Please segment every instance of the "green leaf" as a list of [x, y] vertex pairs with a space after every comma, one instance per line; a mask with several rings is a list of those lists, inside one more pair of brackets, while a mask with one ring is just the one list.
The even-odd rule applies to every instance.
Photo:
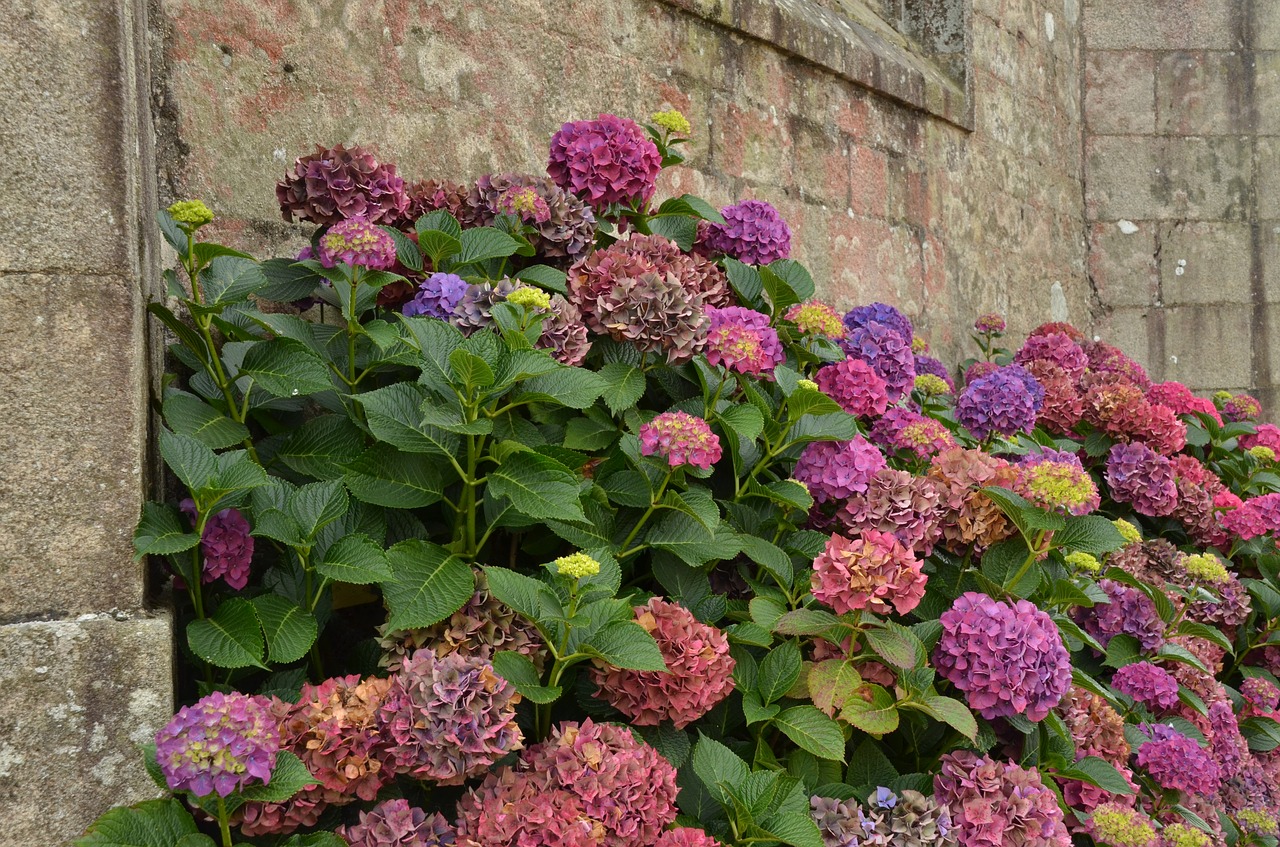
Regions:
[[391, 630], [415, 629], [430, 626], [449, 616], [469, 600], [474, 592], [474, 574], [469, 566], [443, 548], [418, 539], [402, 541], [387, 550], [386, 557], [392, 573], [391, 579], [382, 583], [384, 598], [390, 611], [386, 627]]
[[608, 449], [618, 438], [620, 434], [616, 426], [603, 423], [588, 417], [576, 417], [566, 423], [563, 446], [567, 449], [594, 452]]
[[779, 278], [786, 282], [801, 300], [808, 300], [814, 296], [816, 289], [814, 281], [808, 270], [799, 262], [789, 259], [781, 259], [768, 264], [768, 269]]
[[802, 668], [802, 661], [798, 646], [792, 641], [785, 641], [769, 652], [760, 663], [757, 689], [765, 705], [772, 703], [780, 698], [795, 685], [799, 678]]
[[520, 242], [498, 229], [490, 227], [479, 227], [462, 230], [458, 238], [461, 250], [452, 258], [455, 265], [463, 265], [486, 261], [492, 258], [504, 258], [515, 254], [520, 248]]
[[690, 251], [697, 236], [697, 221], [689, 216], [681, 215], [660, 215], [649, 219], [648, 226], [651, 233], [665, 237], [676, 243], [683, 251]]
[[188, 644], [194, 654], [214, 666], [230, 669], [249, 667], [267, 668], [262, 663], [264, 644], [263, 634], [253, 606], [249, 601], [239, 598], [232, 598], [223, 602], [212, 617], [193, 621], [188, 625], [187, 634]]
[[772, 313], [781, 315], [791, 306], [800, 303], [802, 299], [786, 280], [773, 271], [771, 266], [765, 266], [758, 269], [765, 293], [772, 307]]
[[790, 586], [794, 579], [794, 570], [790, 557], [780, 548], [766, 540], [752, 535], [744, 534], [739, 534], [738, 539], [742, 547], [742, 552], [753, 561], [762, 566], [777, 578], [778, 582], [785, 586]]
[[910, 630], [902, 626], [884, 622], [883, 628], [868, 628], [864, 634], [868, 644], [878, 655], [891, 665], [906, 669], [914, 668], [923, 663], [921, 660], [925, 653], [924, 647]]
[[717, 417], [722, 424], [733, 431], [736, 435], [748, 441], [753, 441], [759, 437], [763, 430], [764, 424], [764, 419], [759, 409], [752, 405], [746, 404], [731, 405], [722, 411], [717, 413]]
[[1233, 655], [1235, 651], [1232, 642], [1216, 627], [1190, 621], [1184, 621], [1177, 627], [1177, 635], [1188, 635], [1210, 641], [1228, 653]]
[[761, 824], [762, 829], [784, 844], [794, 847], [823, 847], [824, 841], [821, 832], [809, 815], [792, 812], [786, 812], [775, 815]]
[[521, 270], [516, 274], [516, 278], [533, 283], [543, 288], [562, 294], [567, 294], [566, 277], [565, 272], [545, 265], [533, 265]]
[[808, 678], [808, 688], [812, 699], [816, 707], [826, 714], [831, 715], [837, 714], [848, 700], [856, 696], [864, 683], [854, 663], [845, 659], [828, 659], [814, 665], [810, 670]]
[[756, 268], [745, 264], [735, 259], [725, 258], [722, 263], [724, 267], [731, 286], [742, 302], [753, 306], [764, 305], [761, 300], [763, 285], [759, 273]]
[[348, 847], [348, 842], [333, 832], [317, 832], [308, 834], [296, 834], [279, 843], [277, 847]]
[[835, 628], [842, 626], [840, 619], [834, 615], [821, 609], [813, 609], [803, 608], [784, 613], [776, 619], [772, 626], [773, 631], [786, 635], [821, 635]]
[[196, 546], [200, 541], [199, 536], [192, 532], [190, 525], [178, 511], [169, 505], [149, 501], [143, 504], [142, 517], [134, 532], [133, 541], [138, 556], [153, 555], [167, 555], [186, 551]]
[[849, 700], [841, 711], [840, 717], [853, 726], [873, 736], [882, 736], [896, 730], [899, 724], [899, 716], [896, 703], [891, 693], [878, 684], [867, 684], [863, 690], [872, 697], [869, 701], [860, 696]]
[[843, 411], [842, 407], [834, 400], [821, 391], [803, 390], [792, 394], [788, 400], [788, 411], [791, 419], [797, 419], [807, 414], [820, 415], [839, 413]]
[[399, 383], [356, 396], [356, 400], [364, 410], [368, 426], [375, 438], [410, 453], [431, 453], [443, 455], [455, 455], [458, 451], [460, 440], [448, 431], [424, 423], [424, 404], [438, 405], [444, 401], [431, 397], [422, 387], [409, 383]]
[[578, 498], [578, 479], [566, 468], [554, 459], [528, 451], [510, 453], [488, 476], [487, 496], [507, 497], [518, 511], [531, 518], [571, 521], [587, 521]]
[[257, 386], [276, 397], [303, 396], [331, 390], [333, 385], [329, 370], [322, 359], [301, 342], [285, 338], [277, 338], [272, 340], [255, 343], [247, 350], [240, 369], [240, 376], [252, 377]]
[[844, 736], [840, 726], [832, 719], [811, 705], [798, 705], [784, 710], [774, 718], [774, 724], [789, 738], [801, 748], [821, 758], [841, 761], [845, 760]]
[[598, 373], [606, 384], [601, 397], [613, 415], [617, 416], [622, 412], [635, 406], [645, 391], [646, 383], [644, 372], [637, 367], [623, 362], [615, 362], [604, 365]]
[[1111, 521], [1098, 515], [1087, 515], [1067, 518], [1065, 528], [1054, 533], [1052, 541], [1053, 547], [1099, 555], [1119, 550], [1125, 543], [1124, 539]]
[[266, 636], [269, 657], [272, 662], [284, 664], [295, 661], [305, 656], [318, 636], [318, 624], [314, 616], [286, 598], [273, 594], [258, 596], [252, 600], [253, 609]]
[[966, 705], [958, 700], [939, 695], [927, 695], [923, 699], [902, 703], [903, 708], [911, 707], [947, 724], [971, 740], [975, 740], [978, 732], [978, 725], [972, 713]]
[[497, 599], [530, 621], [537, 622], [546, 617], [543, 600], [551, 592], [547, 585], [534, 578], [503, 568], [486, 566], [484, 571], [490, 594]]
[[590, 407], [609, 387], [602, 375], [582, 368], [572, 367], [561, 367], [555, 371], [535, 377], [521, 383], [517, 399], [547, 402], [582, 410]]
[[407, 509], [423, 507], [439, 501], [443, 488], [436, 462], [430, 456], [403, 452], [388, 444], [374, 444], [349, 466], [343, 481], [354, 496], [363, 502], [386, 507]]
[[658, 212], [662, 215], [688, 215], [724, 225], [725, 220], [720, 212], [703, 199], [687, 193], [677, 198], [669, 198], [660, 205]]
[[493, 385], [495, 381], [495, 375], [492, 369], [484, 359], [469, 350], [460, 348], [453, 351], [449, 357], [449, 363], [456, 383], [469, 390], [479, 388], [486, 388]]
[[392, 238], [396, 246], [397, 258], [400, 264], [413, 271], [422, 272], [424, 267], [423, 262], [423, 253], [416, 243], [395, 227], [381, 226], [380, 229]]
[[723, 523], [717, 525], [713, 539], [708, 539], [704, 531], [705, 527], [693, 518], [681, 512], [667, 510], [646, 534], [646, 542], [656, 548], [672, 553], [689, 565], [696, 566], [712, 560], [733, 558], [741, 549], [739, 535]]
[[1166, 643], [1156, 652], [1156, 658], [1177, 662], [1191, 666], [1208, 675], [1213, 675], [1201, 660], [1184, 647], [1171, 643]]
[[266, 260], [260, 263], [260, 267], [267, 281], [266, 285], [257, 292], [259, 298], [279, 302], [292, 302], [311, 296], [320, 283], [322, 278], [307, 266], [298, 263], [293, 259], [281, 257]]
[[1142, 647], [1136, 638], [1127, 634], [1122, 633], [1113, 636], [1108, 643], [1104, 665], [1118, 669], [1127, 665], [1142, 661]]
[[207, 307], [220, 306], [245, 300], [252, 293], [266, 286], [268, 281], [257, 261], [236, 256], [225, 255], [214, 258], [206, 269], [200, 276], [200, 282], [203, 295], [203, 304]]
[[492, 657], [492, 663], [497, 674], [510, 682], [523, 697], [537, 704], [547, 704], [555, 702], [562, 694], [562, 686], [544, 687], [532, 662], [527, 656], [513, 651], [499, 651]]
[[1127, 779], [1110, 763], [1098, 757], [1088, 756], [1081, 759], [1070, 767], [1059, 770], [1059, 776], [1078, 780], [1103, 789], [1113, 794], [1124, 795], [1134, 794]]
[[344, 415], [323, 415], [307, 421], [292, 432], [276, 455], [277, 459], [297, 473], [320, 479], [341, 479], [345, 472], [345, 467], [356, 460], [365, 449], [365, 439], [359, 428]]
[[712, 797], [722, 804], [730, 805], [730, 796], [725, 787], [735, 788], [744, 784], [747, 780], [750, 772], [746, 763], [725, 745], [706, 736], [699, 732], [699, 738], [693, 749], [692, 764], [694, 772]]
[[218, 460], [212, 449], [189, 436], [175, 434], [163, 429], [159, 436], [160, 452], [167, 465], [192, 493], [209, 488], [218, 469]]
[[173, 847], [186, 836], [198, 833], [194, 818], [177, 799], [159, 799], [147, 801], [131, 806], [111, 809], [91, 824], [85, 834], [72, 843], [77, 847]]
[[660, 651], [652, 636], [640, 625], [631, 621], [615, 621], [607, 625], [589, 639], [584, 646], [585, 650], [614, 667], [626, 670], [649, 671], [666, 671], [667, 667]]
[[169, 391], [163, 400], [163, 415], [166, 423], [177, 434], [191, 437], [212, 449], [228, 448], [250, 437], [247, 428], [229, 418], [196, 396], [180, 391]]
[[297, 523], [304, 538], [314, 538], [319, 531], [329, 524], [345, 515], [348, 509], [348, 496], [340, 480], [330, 480], [302, 485], [289, 496], [288, 513]]
[[1249, 749], [1258, 752], [1269, 752], [1280, 746], [1280, 723], [1271, 718], [1263, 717], [1252, 717], [1240, 722], [1241, 732], [1248, 743]]
[[872, 787], [882, 785], [890, 787], [899, 777], [899, 773], [885, 754], [880, 744], [869, 738], [863, 740], [850, 758], [850, 763], [846, 778], [848, 785]]
[[326, 550], [322, 561], [316, 565], [317, 573], [336, 582], [362, 585], [378, 583], [391, 579], [392, 574], [385, 550], [366, 535], [357, 533], [345, 536], [333, 544]]
[[303, 789], [319, 783], [298, 757], [291, 752], [282, 750], [277, 753], [276, 764], [272, 771], [270, 779], [266, 784], [250, 786], [242, 790], [241, 794], [245, 800], [255, 802], [282, 803], [287, 801]]

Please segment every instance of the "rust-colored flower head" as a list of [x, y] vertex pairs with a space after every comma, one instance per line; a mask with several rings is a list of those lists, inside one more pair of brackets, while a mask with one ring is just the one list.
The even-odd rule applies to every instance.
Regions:
[[661, 353], [669, 364], [687, 361], [700, 350], [706, 336], [708, 321], [700, 295], [688, 293], [675, 275], [646, 272], [634, 278], [623, 278], [595, 299], [588, 314], [594, 315], [603, 331], [618, 341], [630, 343], [643, 353]]

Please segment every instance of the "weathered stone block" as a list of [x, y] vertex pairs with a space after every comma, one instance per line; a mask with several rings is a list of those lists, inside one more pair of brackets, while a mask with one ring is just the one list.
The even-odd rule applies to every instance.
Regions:
[[1251, 230], [1248, 224], [1193, 222], [1166, 226], [1161, 234], [1160, 275], [1164, 305], [1229, 303], [1246, 304], [1251, 301]]
[[1254, 87], [1255, 106], [1257, 114], [1257, 130], [1260, 134], [1273, 136], [1280, 135], [1280, 52], [1273, 51], [1259, 52], [1253, 57], [1256, 64], [1256, 73]]
[[1188, 306], [1172, 307], [1165, 310], [1165, 362], [1164, 379], [1181, 381], [1195, 390], [1215, 389], [1222, 385], [1250, 385], [1253, 379], [1250, 352], [1252, 345], [1251, 306], [1221, 304], [1212, 306]]
[[1118, 347], [1145, 367], [1154, 379], [1159, 379], [1162, 362], [1154, 360], [1151, 346], [1153, 321], [1160, 318], [1154, 314], [1154, 307], [1141, 307], [1139, 308], [1117, 308], [1107, 315], [1099, 328], [1099, 334], [1103, 340]]
[[7, 694], [0, 704], [0, 808], [5, 810], [0, 847], [62, 844], [83, 832], [87, 825], [113, 805], [134, 803], [159, 794], [145, 771], [137, 745], [149, 742], [172, 714], [172, 625], [167, 617], [117, 619], [103, 615], [67, 621], [22, 623], [0, 626], [0, 685]]
[[1243, 53], [1235, 51], [1180, 51], [1160, 56], [1157, 71], [1157, 129], [1161, 134], [1182, 135], [1219, 135], [1247, 132], [1249, 125], [1246, 76], [1250, 71]]
[[1156, 54], [1148, 51], [1091, 51], [1087, 55], [1085, 86], [1085, 116], [1091, 132], [1104, 135], [1115, 134], [1152, 134], [1155, 128], [1155, 76]]
[[0, 620], [142, 607], [144, 589], [142, 564], [134, 561], [130, 535], [140, 513], [146, 426], [146, 360], [142, 340], [140, 300], [131, 280], [102, 276], [14, 275], [0, 276], [0, 339], [0, 373], [5, 373], [5, 414], [0, 419], [0, 441], [5, 444], [5, 461], [0, 464]]
[[1086, 211], [1096, 220], [1190, 219], [1209, 220], [1239, 220], [1243, 218], [1246, 187], [1250, 172], [1250, 145], [1240, 137], [1198, 138], [1176, 138], [1094, 137], [1086, 141]]
[[1116, 2], [1112, 0], [1085, 0], [1083, 14], [1085, 38], [1091, 49], [1236, 49], [1240, 23], [1236, 15], [1242, 5], [1238, 0], [1134, 0], [1130, 2]]
[[1280, 50], [1280, 3], [1254, 3], [1253, 47], [1257, 50]]
[[1146, 307], [1153, 303], [1157, 293], [1156, 226], [1150, 222], [1138, 223], [1126, 221], [1120, 223], [1094, 223], [1090, 229], [1089, 269], [1102, 302], [1113, 307]]

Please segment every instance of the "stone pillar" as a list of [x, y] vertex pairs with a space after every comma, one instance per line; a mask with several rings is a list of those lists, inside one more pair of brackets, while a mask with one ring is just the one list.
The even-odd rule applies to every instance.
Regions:
[[147, 485], [149, 349], [144, 309], [154, 272], [153, 242], [154, 170], [147, 99], [144, 4], [141, 0], [10, 0], [0, 24], [0, 126], [7, 141], [7, 164], [0, 172], [0, 436], [5, 460], [0, 463], [0, 691], [0, 845], [56, 844], [73, 838], [108, 807], [156, 795], [136, 751], [169, 715], [173, 700], [170, 620], [147, 609], [145, 566], [132, 556], [131, 535]]

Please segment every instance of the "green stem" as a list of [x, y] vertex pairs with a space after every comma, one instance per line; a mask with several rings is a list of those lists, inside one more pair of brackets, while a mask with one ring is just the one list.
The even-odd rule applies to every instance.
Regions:
[[1016, 587], [1019, 582], [1024, 578], [1039, 555], [1044, 542], [1045, 535], [1045, 531], [1041, 530], [1037, 535], [1034, 549], [1030, 550], [1029, 554], [1012, 579], [1005, 582], [1005, 587], [1009, 589]]
[[359, 281], [359, 267], [352, 269], [351, 280], [350, 284], [351, 288], [350, 313], [347, 319], [347, 328], [348, 376], [346, 381], [353, 393], [359, 381], [356, 364], [356, 341], [360, 326], [356, 309], [356, 304]]
[[640, 548], [630, 549], [629, 546], [652, 515], [661, 501], [666, 488], [672, 477], [672, 472], [668, 471], [655, 495], [651, 498], [651, 502], [648, 508], [620, 546], [624, 552], [619, 553], [617, 558], [621, 559], [630, 555]]
[[226, 809], [224, 800], [220, 794], [217, 798], [217, 805], [218, 819], [222, 842], [222, 847], [233, 847], [229, 824], [229, 816]]

